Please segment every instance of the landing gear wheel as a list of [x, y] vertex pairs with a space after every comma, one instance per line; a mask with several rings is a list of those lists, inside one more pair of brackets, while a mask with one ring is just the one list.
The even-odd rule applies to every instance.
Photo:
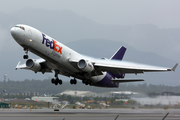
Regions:
[[88, 85], [87, 81], [85, 84], [86, 85]]
[[24, 55], [23, 57], [24, 59], [28, 59], [28, 55]]
[[61, 85], [62, 84], [62, 80], [57, 77], [56, 79], [52, 78], [51, 81], [52, 84], [59, 85], [57, 84]]
[[56, 80], [55, 85], [58, 85], [58, 81], [57, 82]]
[[52, 85], [53, 84], [55, 83], [55, 79], [53, 77], [51, 80]]
[[92, 81], [90, 81], [89, 85], [92, 86]]
[[62, 84], [62, 80], [59, 80], [59, 84], [61, 85]]
[[26, 54], [26, 55], [23, 56], [24, 59], [28, 59], [28, 48], [24, 48], [24, 50]]
[[71, 79], [70, 82], [70, 84], [77, 84], [77, 80], [75, 79]]
[[85, 85], [89, 85], [92, 86], [92, 84], [93, 84], [91, 80], [87, 79], [89, 80], [86, 79], [82, 81]]
[[74, 80], [74, 84], [77, 84], [77, 80], [75, 78]]
[[71, 78], [70, 83], [71, 84], [73, 84], [73, 80]]

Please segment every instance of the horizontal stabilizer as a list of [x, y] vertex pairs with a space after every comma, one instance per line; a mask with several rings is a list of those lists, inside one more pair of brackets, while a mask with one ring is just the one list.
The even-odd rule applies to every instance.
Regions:
[[112, 79], [114, 80], [110, 80], [115, 83], [121, 83], [130, 82], [134, 82], [145, 81], [142, 79], [128, 79], [118, 80]]

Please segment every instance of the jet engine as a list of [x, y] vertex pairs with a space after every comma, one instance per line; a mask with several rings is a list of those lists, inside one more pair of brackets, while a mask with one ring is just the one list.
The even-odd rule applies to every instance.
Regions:
[[26, 62], [26, 64], [27, 68], [28, 68], [35, 72], [36, 73], [41, 69], [41, 65], [39, 63], [32, 59], [28, 59]]
[[116, 74], [113, 73], [112, 75], [117, 78], [124, 78], [125, 77], [125, 73], [114, 73]]
[[78, 64], [78, 68], [79, 68], [84, 71], [89, 73], [93, 71], [94, 69], [94, 67], [92, 63], [87, 61], [83, 59], [82, 59], [80, 60], [79, 60]]

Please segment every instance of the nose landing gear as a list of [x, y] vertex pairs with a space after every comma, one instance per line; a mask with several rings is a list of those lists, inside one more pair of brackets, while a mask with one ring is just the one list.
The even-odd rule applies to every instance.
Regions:
[[28, 55], [24, 55], [23, 57], [24, 59], [28, 59]]
[[25, 49], [24, 50], [26, 54], [26, 55], [23, 56], [24, 59], [28, 59], [28, 54], [27, 56], [28, 52], [28, 49], [23, 48]]

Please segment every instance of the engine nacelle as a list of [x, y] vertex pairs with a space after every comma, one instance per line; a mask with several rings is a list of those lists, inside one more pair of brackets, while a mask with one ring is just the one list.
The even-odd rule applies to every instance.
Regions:
[[92, 63], [87, 61], [83, 59], [82, 59], [80, 60], [79, 60], [78, 64], [78, 68], [79, 68], [84, 71], [89, 73], [93, 71], [94, 69], [94, 67]]
[[26, 62], [26, 64], [27, 68], [28, 68], [35, 72], [36, 73], [41, 69], [41, 65], [39, 63], [32, 59], [28, 59]]
[[123, 74], [121, 73], [115, 73], [117, 74], [112, 74], [114, 77], [119, 78], [124, 78], [125, 76], [124, 72]]

